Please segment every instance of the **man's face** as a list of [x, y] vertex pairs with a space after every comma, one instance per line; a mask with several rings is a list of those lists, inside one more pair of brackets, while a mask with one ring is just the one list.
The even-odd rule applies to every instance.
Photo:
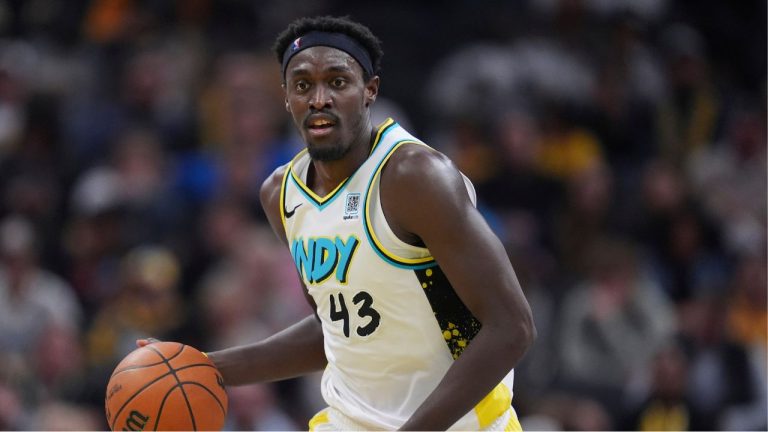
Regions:
[[290, 112], [297, 127], [307, 145], [309, 153], [313, 160], [328, 161], [341, 159], [350, 149], [357, 139], [368, 134], [367, 128], [369, 115], [368, 108], [375, 98], [378, 90], [378, 78], [374, 77], [365, 83], [361, 66], [346, 52], [330, 47], [318, 46], [306, 49], [295, 55], [287, 65], [285, 85], [286, 97], [286, 109]]

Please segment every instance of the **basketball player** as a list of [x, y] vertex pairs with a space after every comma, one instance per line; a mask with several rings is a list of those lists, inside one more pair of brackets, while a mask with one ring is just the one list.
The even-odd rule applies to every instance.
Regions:
[[262, 185], [261, 200], [271, 225], [290, 251], [315, 314], [262, 342], [208, 353], [229, 386], [284, 379], [324, 369], [321, 391], [328, 406], [310, 421], [310, 430], [369, 430], [380, 429], [435, 430], [451, 428], [465, 430], [517, 430], [521, 427], [511, 406], [513, 368], [536, 337], [531, 313], [503, 247], [474, 206], [474, 188], [446, 157], [423, 143], [390, 119], [374, 127], [369, 113], [379, 91], [380, 42], [366, 27], [344, 18], [321, 17], [295, 20], [277, 39], [274, 48], [283, 70], [286, 107], [307, 146], [288, 164], [277, 169]]

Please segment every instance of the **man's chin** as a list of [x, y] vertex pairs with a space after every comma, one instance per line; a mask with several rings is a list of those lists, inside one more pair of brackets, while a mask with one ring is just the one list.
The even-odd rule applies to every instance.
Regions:
[[348, 152], [349, 148], [338, 145], [318, 147], [319, 146], [308, 145], [308, 152], [311, 159], [315, 161], [326, 162], [334, 161], [342, 159]]

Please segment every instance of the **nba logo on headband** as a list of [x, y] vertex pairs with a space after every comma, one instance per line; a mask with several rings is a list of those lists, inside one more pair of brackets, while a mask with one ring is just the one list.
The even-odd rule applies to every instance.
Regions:
[[302, 50], [316, 46], [324, 46], [334, 48], [345, 52], [354, 58], [360, 65], [368, 76], [372, 76], [374, 72], [370, 55], [366, 49], [357, 41], [353, 38], [345, 34], [320, 31], [312, 31], [297, 38], [288, 46], [286, 47], [282, 57], [282, 65], [281, 69], [284, 77], [285, 77], [286, 68], [291, 58]]

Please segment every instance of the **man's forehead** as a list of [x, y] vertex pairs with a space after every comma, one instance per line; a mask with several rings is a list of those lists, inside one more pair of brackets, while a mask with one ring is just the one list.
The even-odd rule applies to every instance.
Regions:
[[315, 46], [303, 50], [292, 58], [289, 62], [286, 69], [286, 74], [289, 75], [298, 71], [303, 71], [311, 69], [325, 70], [334, 69], [349, 69], [354, 72], [358, 72], [362, 74], [362, 68], [352, 56], [346, 52], [336, 48], [324, 46]]

